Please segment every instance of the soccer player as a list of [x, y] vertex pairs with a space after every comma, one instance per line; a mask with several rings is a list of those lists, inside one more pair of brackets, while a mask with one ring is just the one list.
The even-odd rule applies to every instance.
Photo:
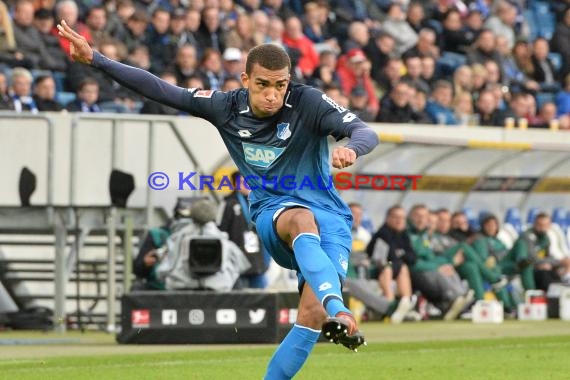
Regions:
[[332, 155], [332, 166], [341, 169], [352, 165], [358, 157], [370, 152], [378, 143], [377, 135], [353, 114], [313, 88], [290, 82], [291, 60], [281, 47], [271, 44], [263, 44], [252, 49], [247, 56], [246, 71], [240, 75], [244, 88], [227, 92], [182, 88], [166, 83], [148, 72], [115, 62], [92, 50], [87, 41], [62, 21], [58, 28], [60, 35], [71, 42], [72, 59], [100, 69], [121, 84], [151, 99], [208, 120], [217, 128], [232, 158], [251, 188], [250, 199], [251, 218], [255, 222], [259, 236], [277, 263], [284, 267], [297, 270], [301, 295], [296, 323], [275, 352], [268, 366], [265, 379], [290, 379], [300, 370], [322, 331], [326, 338], [354, 350], [365, 342], [350, 311], [343, 304], [341, 282], [346, 274], [351, 243], [351, 213], [330, 182], [329, 154], [327, 136], [331, 135], [338, 139], [350, 137], [348, 144], [334, 148]]

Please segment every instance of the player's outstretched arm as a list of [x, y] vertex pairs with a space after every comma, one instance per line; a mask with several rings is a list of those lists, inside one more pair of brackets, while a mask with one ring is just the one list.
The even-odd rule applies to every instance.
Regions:
[[148, 98], [171, 107], [187, 111], [187, 96], [188, 92], [184, 89], [170, 84], [164, 81], [152, 74], [144, 70], [126, 65], [112, 60], [94, 51], [89, 45], [85, 38], [77, 33], [69, 27], [63, 19], [57, 27], [60, 35], [70, 41], [70, 47], [71, 57], [78, 62], [91, 65], [99, 69], [109, 75], [118, 83]]

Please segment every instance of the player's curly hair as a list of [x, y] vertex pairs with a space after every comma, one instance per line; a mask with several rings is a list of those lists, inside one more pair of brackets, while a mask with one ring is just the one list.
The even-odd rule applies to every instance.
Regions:
[[287, 67], [289, 72], [291, 68], [291, 61], [286, 51], [281, 47], [271, 43], [257, 45], [249, 51], [246, 62], [246, 74], [250, 75], [253, 69], [253, 67], [256, 63], [269, 70], [279, 70]]

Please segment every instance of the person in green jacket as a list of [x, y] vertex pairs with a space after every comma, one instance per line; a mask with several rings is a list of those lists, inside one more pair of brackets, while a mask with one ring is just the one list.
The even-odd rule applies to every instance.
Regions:
[[[499, 230], [499, 222], [495, 215], [489, 214], [482, 219], [481, 224], [481, 232], [477, 236], [472, 244], [475, 253], [479, 261], [483, 263], [487, 271], [492, 272], [496, 277], [503, 278], [502, 267], [498, 264], [509, 252], [507, 248], [503, 242], [497, 238]], [[506, 313], [511, 313], [516, 309], [516, 305], [510, 293], [504, 287], [499, 289], [494, 289], [495, 294], [500, 301], [502, 301]]]
[[[435, 233], [432, 237], [432, 246], [435, 252], [438, 256], [442, 256], [455, 263], [455, 267], [461, 278], [466, 280], [470, 288], [474, 290], [476, 300], [483, 300], [485, 295], [484, 280], [491, 284], [494, 290], [499, 290], [506, 286], [507, 282], [500, 274], [490, 270], [480, 258], [471, 246], [461, 238], [462, 234], [451, 234], [451, 213], [445, 208], [437, 210], [438, 219]], [[455, 212], [456, 220], [459, 214]]]
[[429, 211], [425, 205], [419, 204], [412, 207], [409, 215], [407, 232], [416, 255], [416, 263], [410, 267], [413, 287], [421, 292], [428, 300], [445, 313], [444, 320], [454, 320], [459, 314], [473, 299], [473, 291], [467, 291], [463, 286], [454, 266], [459, 264], [457, 260], [442, 256], [437, 256], [432, 248], [428, 229]]
[[506, 257], [499, 262], [504, 273], [511, 275], [520, 274], [522, 283], [525, 290], [530, 290], [539, 289], [547, 291], [550, 284], [554, 282], [560, 282], [562, 278], [567, 279], [570, 273], [570, 259], [566, 258], [558, 259], [551, 256], [549, 251], [550, 245], [550, 241], [547, 234], [551, 224], [551, 220], [549, 215], [545, 213], [539, 213], [536, 218], [532, 227], [519, 236], [512, 248]]

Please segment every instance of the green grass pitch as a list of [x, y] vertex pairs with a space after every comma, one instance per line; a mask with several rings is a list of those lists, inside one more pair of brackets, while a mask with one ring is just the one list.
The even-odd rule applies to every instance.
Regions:
[[[317, 380], [352, 379], [421, 380], [472, 379], [529, 380], [570, 379], [570, 322], [554, 321], [542, 322], [508, 322], [501, 325], [477, 325], [466, 322], [447, 323], [431, 322], [393, 326], [380, 323], [369, 323], [362, 326], [369, 339], [369, 345], [360, 349], [358, 353], [352, 353], [342, 347], [324, 343], [318, 344], [305, 366], [295, 379]], [[101, 379], [163, 379], [167, 380], [184, 379], [261, 379], [268, 361], [274, 349], [275, 345], [172, 345], [117, 345], [111, 335], [100, 333], [85, 333], [71, 332], [65, 335], [34, 333], [0, 332], [0, 379]]]

